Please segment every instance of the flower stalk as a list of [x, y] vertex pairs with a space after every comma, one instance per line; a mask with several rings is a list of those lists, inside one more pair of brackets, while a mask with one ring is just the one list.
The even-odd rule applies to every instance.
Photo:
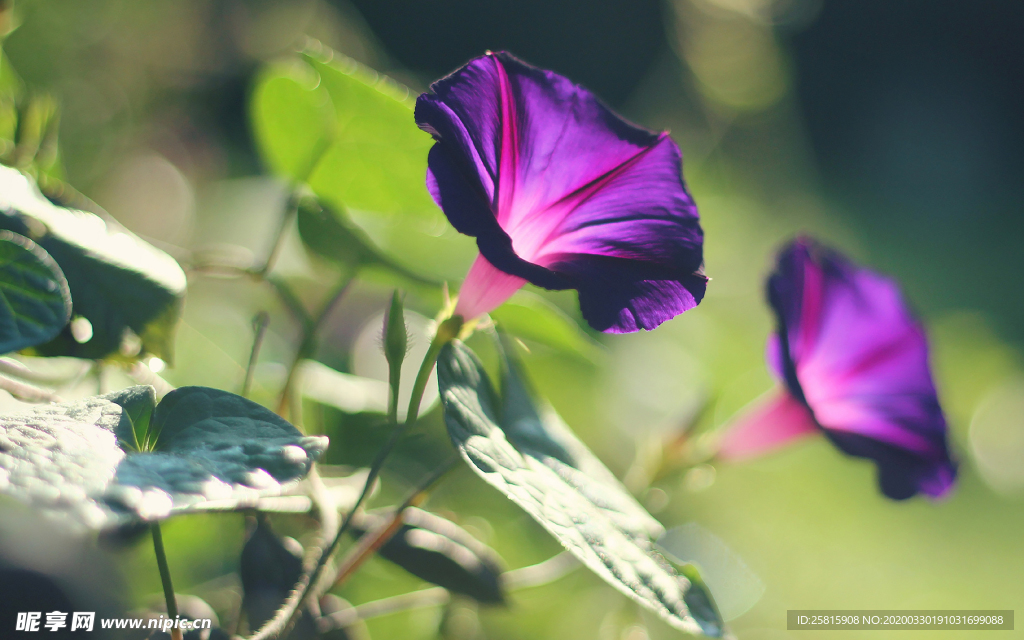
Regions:
[[[175, 595], [165, 551], [160, 527], [158, 523], [152, 523], [151, 529], [155, 553], [165, 598], [168, 619], [175, 619], [179, 616], [177, 607]], [[171, 634], [172, 640], [182, 640], [182, 633], [180, 629], [172, 629]]]

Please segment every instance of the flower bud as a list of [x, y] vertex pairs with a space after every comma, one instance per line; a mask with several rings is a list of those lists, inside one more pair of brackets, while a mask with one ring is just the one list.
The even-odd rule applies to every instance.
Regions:
[[385, 356], [391, 370], [396, 371], [400, 370], [403, 361], [407, 352], [408, 338], [407, 330], [404, 318], [404, 308], [400, 294], [397, 289], [393, 295], [391, 302], [385, 313], [383, 328], [383, 342]]

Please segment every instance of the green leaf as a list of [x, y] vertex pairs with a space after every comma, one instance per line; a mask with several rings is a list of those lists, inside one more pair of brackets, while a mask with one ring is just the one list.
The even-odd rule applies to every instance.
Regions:
[[261, 156], [271, 171], [296, 183], [305, 182], [322, 154], [333, 138], [335, 118], [330, 98], [320, 84], [319, 76], [306, 64], [297, 61], [291, 64], [273, 64], [264, 69], [258, 77], [251, 101], [250, 114], [253, 131]]
[[353, 268], [378, 261], [379, 257], [371, 242], [362, 231], [353, 225], [344, 223], [341, 215], [328, 210], [312, 198], [302, 198], [299, 202], [297, 212], [297, 223], [300, 236], [305, 246], [321, 257], [344, 267]]
[[719, 637], [723, 634], [722, 620], [710, 603], [708, 593], [692, 580], [678, 573], [656, 552], [650, 540], [663, 532], [662, 526], [647, 513], [551, 411], [538, 411], [531, 401], [515, 364], [506, 362], [503, 385], [503, 402], [499, 402], [477, 357], [460, 342], [445, 347], [438, 361], [438, 377], [449, 435], [472, 470], [522, 508], [584, 564], [618, 590], [653, 611], [679, 630]]
[[9, 159], [12, 165], [24, 169], [49, 170], [56, 159], [56, 137], [59, 124], [59, 112], [57, 102], [52, 96], [44, 94], [34, 94], [21, 101], [17, 117], [16, 145], [12, 155]]
[[428, 152], [434, 141], [416, 126], [413, 112], [414, 96], [407, 88], [343, 56], [318, 45], [291, 63], [270, 65], [261, 73], [253, 93], [250, 111], [253, 129], [265, 166], [293, 184], [304, 182], [314, 191], [321, 211], [299, 211], [299, 224], [303, 240], [315, 253], [343, 265], [380, 265], [410, 281], [436, 286], [435, 280], [461, 278], [476, 252], [473, 240], [454, 231], [428, 193], [425, 184]]
[[263, 159], [272, 171], [296, 183], [307, 182], [319, 197], [338, 208], [347, 207], [380, 214], [421, 214], [433, 219], [439, 212], [425, 188], [427, 153], [434, 141], [416, 126], [413, 115], [414, 100], [408, 89], [346, 57], [326, 49], [309, 50], [301, 62], [269, 65], [260, 75], [252, 95], [251, 114], [254, 133]]
[[340, 210], [324, 206], [314, 198], [300, 198], [297, 211], [297, 223], [300, 236], [305, 246], [318, 255], [345, 268], [351, 269], [369, 265], [377, 265], [411, 282], [433, 286], [440, 286], [437, 282], [423, 277], [405, 268], [382, 254], [364, 232], [348, 220]]
[[16, 100], [20, 99], [25, 93], [25, 86], [24, 82], [12, 66], [8, 57], [5, 52], [0, 52], [0, 97], [9, 98]]
[[750, 569], [737, 554], [730, 549], [722, 540], [696, 523], [692, 522], [667, 531], [657, 542], [658, 546], [669, 559], [676, 563], [694, 565], [699, 568], [702, 577], [712, 587], [715, 594], [715, 603], [725, 620], [735, 619], [755, 605], [765, 591], [764, 583]]
[[157, 520], [179, 513], [250, 508], [258, 505], [261, 497], [280, 494], [283, 484], [299, 480], [326, 448], [326, 437], [306, 437], [268, 410], [238, 396], [213, 389], [186, 387], [168, 394], [152, 412], [149, 438], [156, 450], [136, 453], [121, 446], [130, 436], [133, 418], [144, 416], [153, 399], [152, 388], [135, 388], [69, 403], [40, 406], [21, 414], [0, 416], [0, 490], [74, 526], [101, 529]]
[[68, 327], [51, 342], [37, 348], [42, 355], [63, 355], [86, 358], [101, 358], [120, 353], [126, 357], [136, 357], [139, 347], [122, 352], [122, 346], [130, 347], [132, 333], [140, 337], [142, 350], [171, 362], [173, 334], [181, 313], [186, 283], [184, 272], [173, 258], [135, 236], [112, 220], [92, 213], [55, 206], [40, 193], [31, 179], [15, 169], [0, 166], [0, 227], [31, 238], [50, 254], [65, 274], [71, 294], [74, 314], [89, 321], [92, 337], [79, 344]]
[[43, 249], [23, 236], [7, 231], [0, 231], [0, 353], [7, 353], [46, 342], [56, 336], [70, 319], [72, 304], [67, 281], [57, 264]]
[[326, 437], [301, 437], [301, 433], [285, 420], [263, 406], [236, 394], [206, 387], [182, 387], [166, 395], [153, 412], [147, 437], [153, 444], [153, 451], [183, 456], [205, 468], [209, 474], [229, 483], [241, 483], [257, 487], [264, 483], [270, 486], [304, 476], [313, 460], [326, 448]]
[[335, 110], [334, 142], [325, 153], [308, 182], [320, 198], [339, 206], [384, 214], [417, 215], [433, 219], [439, 211], [425, 188], [428, 151], [433, 144], [431, 136], [417, 128], [413, 114], [415, 94], [396, 82], [371, 70], [348, 58], [327, 50], [310, 51], [304, 57], [319, 76]]
[[[279, 609], [301, 576], [303, 568], [301, 547], [288, 549], [283, 541], [273, 530], [265, 516], [258, 515], [255, 527], [251, 531], [242, 549], [239, 566], [243, 595], [242, 605], [250, 628], [254, 630], [261, 628]], [[303, 631], [299, 636], [293, 631], [288, 637], [314, 637], [312, 620], [306, 610], [297, 625]]]
[[[505, 596], [501, 581], [502, 563], [497, 554], [456, 524], [440, 516], [413, 507], [403, 511], [403, 524], [393, 537], [378, 550], [379, 555], [421, 579], [443, 587], [454, 593], [465, 595], [479, 602], [490, 604], [504, 604]], [[353, 522], [353, 532], [360, 535], [382, 523], [385, 517], [368, 514]]]
[[153, 387], [146, 385], [139, 385], [105, 395], [105, 398], [122, 407], [123, 411], [117, 433], [122, 449], [139, 452], [150, 450], [150, 444], [146, 437], [148, 433], [151, 417], [157, 403], [155, 391]]
[[577, 324], [560, 309], [540, 296], [525, 291], [521, 291], [489, 314], [500, 327], [511, 335], [590, 361], [596, 360], [600, 354], [600, 347], [581, 330]]

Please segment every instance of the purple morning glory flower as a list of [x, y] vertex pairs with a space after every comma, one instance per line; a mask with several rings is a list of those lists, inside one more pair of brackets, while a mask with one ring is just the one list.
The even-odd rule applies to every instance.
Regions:
[[877, 465], [882, 493], [894, 499], [905, 499], [919, 492], [940, 498], [952, 487], [957, 473], [947, 445], [947, 427], [929, 368], [925, 331], [907, 307], [894, 281], [853, 263], [809, 239], [801, 238], [784, 247], [768, 283], [768, 299], [776, 314], [779, 330], [768, 342], [768, 364], [784, 383], [785, 391], [747, 416], [724, 435], [719, 455], [726, 459], [744, 458], [810, 433], [823, 432], [839, 449], [850, 455], [872, 459]]
[[695, 205], [682, 182], [680, 150], [666, 133], [653, 133], [628, 123], [605, 107], [593, 94], [558, 74], [533, 67], [506, 53], [488, 53], [433, 84], [416, 102], [415, 122], [437, 140], [428, 157], [427, 188], [458, 232], [476, 237], [480, 253], [463, 283], [455, 313], [468, 320], [495, 309], [528, 281], [547, 289], [577, 289], [583, 317], [597, 330], [618, 333], [650, 329], [697, 305], [704, 295], [707, 279], [701, 272], [703, 236]]

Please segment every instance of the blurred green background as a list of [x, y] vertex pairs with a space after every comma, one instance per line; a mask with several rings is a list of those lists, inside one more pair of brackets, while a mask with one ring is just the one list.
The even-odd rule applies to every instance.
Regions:
[[[1024, 38], [1024, 4], [994, 0], [596, 0], [587, 4], [558, 0], [354, 0], [150, 0], [26, 0], [15, 5], [19, 24], [3, 48], [27, 88], [54, 94], [61, 107], [61, 154], [67, 180], [138, 234], [182, 260], [199, 252], [259, 258], [271, 241], [287, 190], [260, 163], [249, 122], [249, 100], [259, 68], [292, 52], [308, 36], [418, 90], [486, 49], [504, 49], [586, 84], [626, 117], [652, 128], [669, 129], [684, 152], [686, 181], [697, 199], [706, 233], [706, 271], [713, 279], [701, 306], [649, 334], [590, 337], [600, 344], [588, 358], [533, 345], [526, 361], [538, 391], [668, 527], [697, 522], [702, 538], [732, 549], [719, 577], [721, 594], [739, 614], [730, 625], [741, 640], [812, 637], [785, 629], [786, 609], [1013, 609], [1024, 600], [1024, 371], [1019, 350], [1024, 339]], [[952, 498], [891, 503], [878, 493], [871, 464], [843, 457], [821, 440], [740, 466], [701, 467], [667, 475], [645, 489], [663, 444], [690, 424], [710, 432], [774, 385], [761, 357], [771, 322], [761, 288], [777, 246], [797, 232], [812, 233], [899, 279], [930, 330], [934, 365], [962, 476]], [[368, 628], [375, 638], [431, 638], [441, 624], [447, 637], [637, 640], [678, 636], [582, 569], [552, 585], [516, 593], [509, 609], [479, 609], [460, 602], [444, 615], [432, 608], [373, 620]], [[272, 321], [257, 373], [256, 399], [272, 401], [299, 333], [270, 290], [258, 283], [192, 278], [170, 381], [238, 390], [252, 339], [252, 314], [267, 308]], [[461, 468], [442, 484], [427, 506], [451, 516], [500, 552], [512, 568], [539, 561], [557, 552], [557, 544], [508, 502]], [[472, 240], [453, 233], [436, 210], [413, 220], [351, 212], [382, 248], [412, 269], [457, 282], [476, 253]], [[203, 583], [236, 570], [244, 530], [240, 515], [178, 518], [164, 527], [178, 591], [202, 593]], [[373, 273], [350, 293], [332, 316], [315, 359], [339, 370], [375, 376], [372, 338], [395, 278]], [[383, 438], [371, 414], [346, 412], [309, 400], [304, 405], [306, 427], [332, 435], [331, 463], [366, 464]], [[436, 406], [385, 475], [384, 494], [395, 497], [449, 447]], [[335, 268], [306, 253], [291, 229], [277, 268], [314, 308], [336, 279]], [[152, 551], [144, 544], [111, 553], [127, 584], [126, 606], [138, 606], [160, 589]], [[376, 560], [340, 593], [355, 604], [417, 588], [418, 581]], [[429, 318], [439, 308], [436, 290], [412, 287], [408, 305]], [[810, 632], [815, 638], [878, 638], [879, 631]], [[932, 632], [921, 637], [984, 638], [1013, 632]], [[579, 320], [573, 295], [546, 296]], [[303, 523], [281, 519], [280, 529], [298, 537]]]

